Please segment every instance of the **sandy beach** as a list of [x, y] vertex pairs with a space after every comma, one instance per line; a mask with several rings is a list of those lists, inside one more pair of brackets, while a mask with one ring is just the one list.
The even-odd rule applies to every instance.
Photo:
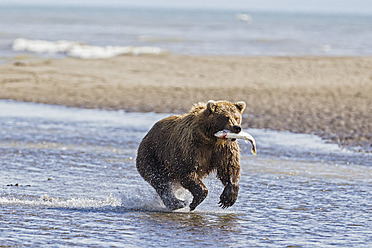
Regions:
[[143, 112], [151, 111], [177, 113], [188, 111], [194, 102], [223, 99], [231, 101], [245, 100], [247, 104], [243, 122], [244, 128], [264, 128], [295, 132], [316, 134], [332, 142], [358, 150], [372, 152], [372, 57], [252, 57], [165, 55], [163, 56], [121, 56], [109, 59], [85, 60], [68, 58], [60, 59], [37, 59], [17, 61], [0, 66], [0, 98], [21, 101], [63, 105], [85, 108], [118, 109]]

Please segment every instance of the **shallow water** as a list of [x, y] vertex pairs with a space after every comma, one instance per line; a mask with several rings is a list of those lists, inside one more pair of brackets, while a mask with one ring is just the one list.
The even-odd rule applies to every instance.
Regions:
[[[87, 110], [46, 105], [0, 101], [0, 160], [2, 171], [0, 175], [0, 246], [43, 247], [47, 246], [60, 247], [66, 246], [93, 247], [159, 247], [163, 246], [264, 247], [312, 247], [316, 246], [367, 247], [372, 241], [372, 165], [372, 156], [340, 149], [337, 145], [326, 143], [316, 136], [253, 129], [248, 131], [256, 138], [258, 149], [257, 159], [249, 153], [250, 145], [242, 143], [242, 173], [239, 199], [233, 207], [223, 211], [218, 206], [219, 195], [223, 189], [221, 184], [213, 175], [204, 180], [210, 192], [205, 201], [192, 214], [185, 209], [174, 212], [167, 211], [154, 191], [138, 174], [135, 167], [136, 150], [141, 139], [153, 123], [167, 115], [150, 113], [129, 113], [113, 111]], [[180, 188], [176, 194], [190, 202], [192, 196]]]

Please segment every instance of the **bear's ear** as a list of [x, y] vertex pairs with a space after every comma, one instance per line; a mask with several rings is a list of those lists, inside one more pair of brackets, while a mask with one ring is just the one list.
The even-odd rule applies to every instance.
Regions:
[[240, 101], [236, 103], [235, 104], [235, 105], [240, 112], [243, 112], [246, 106], [246, 103], [244, 101]]
[[211, 112], [211, 113], [215, 112], [217, 106], [215, 101], [211, 100], [210, 99], [207, 103], [207, 110]]

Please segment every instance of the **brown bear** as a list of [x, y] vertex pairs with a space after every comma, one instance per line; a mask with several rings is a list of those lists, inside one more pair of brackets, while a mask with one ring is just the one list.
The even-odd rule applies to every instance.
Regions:
[[172, 183], [178, 183], [191, 192], [193, 199], [189, 207], [191, 212], [207, 197], [208, 190], [201, 180], [213, 171], [217, 171], [217, 176], [225, 187], [220, 197], [220, 207], [225, 208], [232, 206], [237, 200], [239, 188], [240, 170], [239, 158], [240, 152], [238, 144], [235, 139], [221, 139], [214, 136], [216, 132], [226, 129], [238, 134], [241, 130], [241, 115], [246, 106], [244, 102], [233, 103], [226, 101], [211, 101], [194, 105], [189, 113], [182, 115], [174, 115], [158, 121], [150, 130], [140, 143], [136, 161], [137, 169], [140, 174], [157, 192], [167, 208], [174, 210], [185, 207], [186, 203], [176, 197], [172, 191]]

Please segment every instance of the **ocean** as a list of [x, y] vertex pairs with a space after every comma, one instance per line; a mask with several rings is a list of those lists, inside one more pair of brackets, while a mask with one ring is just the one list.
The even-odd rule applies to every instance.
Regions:
[[372, 56], [372, 15], [353, 14], [279, 13], [252, 12], [239, 10], [214, 10], [150, 8], [103, 7], [76, 6], [72, 7], [50, 6], [0, 5], [0, 56], [3, 61], [13, 57], [35, 56], [62, 57], [67, 56], [85, 58], [105, 58], [125, 54], [160, 54], [167, 53], [201, 55], [275, 56]]

